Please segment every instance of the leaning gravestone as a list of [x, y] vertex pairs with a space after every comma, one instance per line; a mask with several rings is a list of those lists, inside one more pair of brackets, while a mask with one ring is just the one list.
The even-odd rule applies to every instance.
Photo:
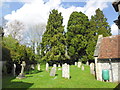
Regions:
[[22, 65], [21, 72], [18, 76], [19, 77], [15, 77], [19, 79], [25, 78], [25, 76], [23, 72], [24, 72], [24, 69], [26, 65], [25, 61], [22, 61], [21, 67]]
[[50, 64], [46, 63], [46, 70], [48, 73], [49, 69], [49, 65]]
[[50, 76], [55, 76], [56, 72], [56, 67], [52, 67], [52, 68], [50, 72]]
[[90, 66], [90, 70], [91, 74], [95, 75], [93, 74], [95, 74], [94, 67], [94, 63], [91, 63]]
[[40, 70], [40, 64], [37, 64], [38, 70], [39, 72]]
[[14, 64], [13, 67], [13, 76], [17, 75], [16, 74], [15, 72], [16, 70], [16, 64]]
[[77, 66], [77, 62], [75, 62], [75, 66]]
[[81, 62], [78, 62], [78, 68], [80, 68], [81, 64]]
[[52, 66], [55, 67], [56, 70], [57, 65], [55, 64]]
[[84, 71], [84, 66], [82, 64], [82, 71]]
[[69, 71], [69, 64], [68, 66], [66, 62], [63, 66], [62, 64], [62, 77], [69, 79], [70, 77], [70, 71], [69, 73], [70, 69]]

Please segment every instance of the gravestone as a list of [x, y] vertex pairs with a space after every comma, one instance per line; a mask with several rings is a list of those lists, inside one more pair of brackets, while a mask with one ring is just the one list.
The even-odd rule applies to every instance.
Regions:
[[87, 60], [86, 65], [89, 65], [89, 62]]
[[64, 64], [62, 64], [62, 77], [64, 77]]
[[52, 66], [56, 68], [58, 66], [55, 64]]
[[35, 69], [34, 65], [32, 63], [31, 68], [34, 69]]
[[59, 63], [58, 67], [61, 67]]
[[78, 68], [80, 68], [81, 64], [81, 62], [78, 62]]
[[46, 70], [48, 73], [49, 69], [49, 65], [50, 64], [46, 63]]
[[75, 62], [75, 66], [77, 66], [77, 62]]
[[22, 65], [21, 72], [18, 76], [17, 78], [20, 79], [25, 78], [25, 76], [23, 72], [24, 72], [24, 69], [26, 65], [25, 61], [22, 61], [21, 67]]
[[17, 75], [16, 74], [15, 70], [16, 72], [16, 64], [14, 64], [13, 67], [13, 76]]
[[82, 71], [84, 71], [84, 66], [82, 64]]
[[52, 68], [50, 72], [50, 76], [55, 76], [56, 72], [56, 67], [52, 67]]
[[70, 71], [69, 73], [70, 69], [69, 71], [69, 65], [66, 64], [68, 63], [66, 63], [62, 65], [62, 77], [69, 79], [70, 77]]
[[62, 70], [61, 65], [60, 67], [60, 63], [58, 66], [58, 70]]
[[91, 63], [90, 66], [90, 73], [94, 75], [95, 74], [94, 67], [94, 63]]
[[40, 64], [37, 64], [38, 70], [39, 72], [40, 70]]

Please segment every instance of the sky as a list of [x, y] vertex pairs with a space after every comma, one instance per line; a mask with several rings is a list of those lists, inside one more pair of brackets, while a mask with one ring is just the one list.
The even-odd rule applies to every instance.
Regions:
[[[2, 0], [2, 4], [0, 4], [0, 11], [3, 11], [1, 12], [0, 13], [0, 18], [3, 18], [9, 22], [13, 21], [14, 20], [18, 20], [22, 22], [28, 27], [32, 25], [41, 24], [45, 24], [46, 26], [49, 14], [49, 13], [52, 9], [56, 9], [60, 12], [62, 12], [63, 20], [63, 25], [65, 25], [65, 29], [66, 31], [67, 24], [70, 14], [74, 11], [82, 12], [86, 14], [88, 17], [90, 19], [92, 15], [95, 15], [95, 10], [98, 8], [100, 8], [103, 12], [106, 18], [107, 18], [107, 22], [108, 22], [110, 26], [112, 31], [111, 31], [113, 35], [117, 35], [118, 33], [118, 29], [116, 25], [115, 25], [113, 21], [117, 19], [118, 15], [117, 11], [116, 13], [112, 5], [112, 2], [115, 0]], [[41, 32], [43, 32], [42, 30]]]

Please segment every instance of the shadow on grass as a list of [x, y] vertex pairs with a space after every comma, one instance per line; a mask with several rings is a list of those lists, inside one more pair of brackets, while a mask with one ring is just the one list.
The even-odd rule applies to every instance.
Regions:
[[[11, 81], [17, 77], [8, 76], [4, 76], [3, 80], [2, 81], [2, 90], [4, 90], [12, 88], [14, 89], [15, 88], [21, 88], [27, 89], [31, 87], [34, 83], [29, 83], [21, 81]], [[22, 80], [22, 79], [21, 78], [21, 80]], [[22, 90], [23, 90], [24, 89], [22, 89]]]
[[28, 72], [24, 72], [27, 74], [36, 74], [44, 71], [40, 70], [40, 71], [37, 70], [32, 70]]
[[115, 90], [119, 90], [120, 88], [120, 83], [113, 89]]

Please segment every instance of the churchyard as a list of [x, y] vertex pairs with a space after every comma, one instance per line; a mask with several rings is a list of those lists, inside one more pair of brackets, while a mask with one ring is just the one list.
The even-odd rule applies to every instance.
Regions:
[[[49, 11], [48, 16], [45, 23], [37, 24], [36, 22], [34, 25], [34, 21], [39, 21], [38, 19], [33, 20], [29, 21], [31, 22], [30, 27], [28, 24], [18, 20], [14, 20], [10, 22], [6, 22], [5, 26], [0, 27], [0, 36], [1, 38], [0, 42], [0, 46], [2, 46], [2, 53], [0, 63], [0, 82], [0, 88], [6, 89], [13, 88], [20, 88], [24, 89], [35, 88], [112, 88], [116, 89], [120, 88], [120, 54], [118, 46], [120, 46], [118, 42], [120, 42], [120, 35], [113, 35], [109, 24], [103, 12], [100, 8], [96, 8], [94, 15], [90, 18], [84, 13], [80, 11], [72, 11], [68, 19], [67, 24], [64, 25], [64, 19], [62, 12], [54, 8]], [[119, 8], [120, 0], [118, 0], [112, 4], [116, 12], [120, 12], [120, 6]], [[117, 18], [119, 19], [114, 21], [120, 30], [119, 21], [120, 23], [120, 16]], [[10, 33], [5, 32], [7, 29]], [[44, 19], [40, 19], [40, 23], [43, 20]], [[36, 0], [37, 2], [40, 0]], [[26, 26], [28, 27], [26, 30]], [[55, 1], [51, 0], [49, 1]], [[41, 5], [36, 5], [39, 6]]]
[[[69, 73], [68, 77], [64, 78], [66, 76], [61, 74], [65, 73], [67, 72], [62, 72], [62, 69], [58, 69], [62, 67], [58, 66], [60, 67], [56, 67], [55, 64], [53, 67], [49, 67], [48, 71], [46, 71], [46, 65], [41, 65], [40, 68], [41, 70], [40, 71], [36, 71], [36, 70], [31, 71], [31, 74], [29, 74], [26, 72], [25, 71], [26, 75], [25, 73], [25, 78], [19, 79], [15, 77], [17, 76], [3, 76], [3, 88], [27, 88], [25, 89], [32, 88], [114, 88], [118, 87], [118, 83], [105, 82], [99, 81], [96, 80], [94, 75], [92, 74], [91, 74], [90, 70], [90, 66], [85, 64], [82, 64], [80, 67], [76, 65], [77, 66], [73, 65], [70, 65], [69, 72], [67, 73]], [[51, 71], [54, 71], [53, 73], [55, 73], [54, 75], [50, 75], [52, 74]], [[84, 71], [83, 69], [84, 66]], [[55, 69], [55, 71], [54, 70], [52, 69]], [[65, 67], [65, 64], [64, 65]]]

